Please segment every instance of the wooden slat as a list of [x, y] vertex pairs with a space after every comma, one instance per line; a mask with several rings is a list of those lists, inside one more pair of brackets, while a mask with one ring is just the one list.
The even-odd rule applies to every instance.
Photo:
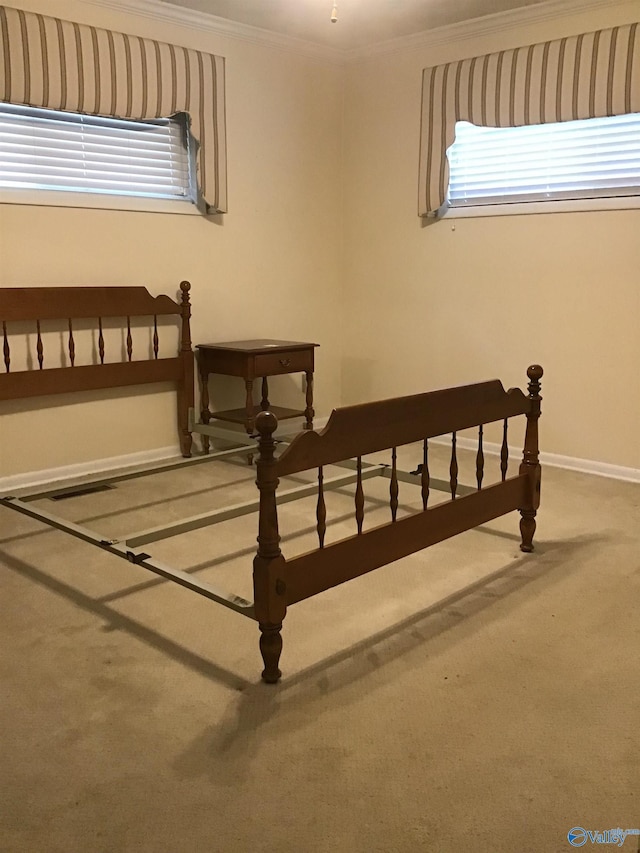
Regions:
[[531, 404], [519, 388], [506, 391], [498, 380], [493, 381], [343, 408], [334, 410], [325, 429], [318, 433], [306, 432], [298, 435], [278, 460], [278, 477], [399, 446], [528, 412]]
[[178, 381], [181, 376], [181, 362], [179, 358], [97, 365], [77, 366], [73, 368], [55, 368], [0, 374], [0, 400], [6, 400], [53, 394], [66, 393], [166, 381]]
[[45, 287], [23, 288], [0, 288], [0, 319], [7, 321], [66, 319], [70, 317], [75, 319], [105, 317], [146, 316], [180, 314], [180, 306], [169, 297], [164, 295], [153, 297], [146, 288], [137, 287]]
[[528, 475], [520, 475], [464, 497], [438, 505], [393, 523], [389, 523], [293, 559], [286, 562], [284, 572], [287, 606], [409, 555], [417, 551], [498, 517], [523, 505], [530, 488], [530, 481]]

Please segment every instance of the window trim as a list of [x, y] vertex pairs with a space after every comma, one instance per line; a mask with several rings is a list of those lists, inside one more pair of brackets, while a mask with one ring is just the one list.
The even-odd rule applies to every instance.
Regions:
[[172, 200], [147, 198], [138, 196], [110, 195], [97, 193], [45, 190], [26, 190], [2, 188], [0, 192], [0, 205], [19, 205], [47, 207], [110, 210], [201, 216], [202, 212], [194, 201], [185, 199]]
[[518, 202], [459, 207], [444, 206], [437, 217], [448, 219], [537, 214], [580, 213], [640, 209], [640, 196], [620, 196], [614, 197], [583, 199], [572, 199], [526, 202]]

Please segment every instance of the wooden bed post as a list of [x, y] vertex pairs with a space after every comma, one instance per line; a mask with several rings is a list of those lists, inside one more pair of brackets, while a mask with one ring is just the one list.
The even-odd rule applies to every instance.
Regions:
[[543, 368], [539, 365], [533, 365], [528, 368], [527, 373], [529, 380], [528, 388], [531, 407], [527, 415], [527, 423], [524, 446], [523, 461], [520, 466], [519, 473], [529, 475], [530, 486], [527, 504], [519, 508], [521, 515], [520, 528], [522, 540], [520, 548], [524, 552], [530, 552], [534, 551], [533, 538], [536, 527], [536, 512], [540, 503], [541, 469], [539, 462], [538, 429], [538, 422], [541, 412], [540, 381], [543, 375]]
[[189, 430], [189, 410], [194, 408], [195, 403], [194, 392], [194, 357], [192, 349], [190, 330], [191, 307], [189, 293], [191, 286], [188, 281], [182, 281], [180, 285], [181, 295], [180, 312], [182, 318], [180, 351], [179, 356], [182, 363], [181, 378], [178, 385], [178, 421], [181, 450], [183, 457], [191, 457], [192, 436]]
[[282, 677], [278, 665], [282, 647], [281, 629], [286, 610], [285, 594], [286, 588], [281, 569], [284, 563], [279, 545], [280, 539], [278, 528], [276, 500], [276, 490], [279, 482], [276, 471], [276, 461], [274, 457], [275, 442], [273, 436], [277, 426], [277, 418], [270, 412], [260, 412], [256, 418], [255, 426], [259, 434], [259, 452], [256, 484], [260, 492], [258, 548], [253, 567], [255, 613], [261, 630], [260, 649], [265, 667], [262, 673], [263, 680], [268, 683], [275, 683]]

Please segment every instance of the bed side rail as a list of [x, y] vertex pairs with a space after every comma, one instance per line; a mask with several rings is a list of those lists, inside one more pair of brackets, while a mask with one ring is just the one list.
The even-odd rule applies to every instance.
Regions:
[[427, 510], [403, 518], [392, 524], [387, 523], [286, 561], [282, 571], [287, 606], [412, 554], [418, 551], [499, 517], [523, 505], [527, 501], [528, 478], [522, 474], [456, 500], [435, 505]]
[[277, 476], [284, 476], [418, 441], [530, 412], [531, 402], [519, 389], [505, 390], [500, 380], [486, 382], [347, 407], [334, 410], [326, 427], [320, 432], [305, 432], [297, 436], [279, 458], [277, 465]]

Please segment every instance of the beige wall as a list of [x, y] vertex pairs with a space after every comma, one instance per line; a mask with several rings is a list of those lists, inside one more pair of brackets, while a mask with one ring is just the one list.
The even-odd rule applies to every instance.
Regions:
[[[343, 68], [248, 42], [174, 26], [69, 0], [18, 0], [24, 8], [200, 48], [226, 56], [229, 169], [229, 214], [214, 221], [188, 216], [0, 205], [0, 286], [47, 284], [145, 284], [153, 293], [172, 292], [183, 277], [193, 281], [194, 342], [261, 336], [317, 340], [316, 399], [320, 417], [336, 405], [498, 376], [508, 385], [523, 385], [526, 366], [535, 360], [545, 365], [543, 447], [544, 451], [640, 469], [636, 424], [640, 419], [640, 365], [639, 210], [448, 220], [424, 228], [417, 214], [417, 170], [421, 69], [435, 63], [640, 19], [640, 1], [615, 4], [585, 14], [426, 50], [407, 50]], [[0, 421], [0, 476], [174, 445], [173, 395], [146, 390], [140, 395], [5, 403]], [[300, 384], [286, 377], [276, 389], [285, 403], [299, 398]], [[226, 404], [241, 389], [223, 381], [218, 402]]]
[[597, 11], [472, 41], [379, 57], [348, 68], [345, 92], [345, 242], [348, 247], [345, 275], [347, 286], [344, 313], [346, 324], [342, 398], [347, 403], [495, 377], [524, 388], [526, 366], [536, 361], [545, 367], [542, 442], [547, 452], [640, 469], [640, 443], [636, 426], [640, 421], [640, 210], [446, 220], [424, 227], [416, 214], [421, 69], [438, 63], [640, 19], [640, 2], [615, 4]]
[[[261, 337], [318, 341], [316, 395], [318, 414], [326, 414], [340, 397], [341, 339], [339, 304], [342, 300], [339, 247], [340, 240], [342, 69], [301, 56], [238, 40], [167, 25], [69, 0], [24, 0], [24, 8], [113, 29], [163, 39], [225, 55], [227, 74], [229, 213], [213, 222], [194, 216], [38, 207], [0, 204], [0, 286], [48, 284], [145, 284], [152, 293], [174, 293], [183, 278], [192, 281], [193, 342]], [[0, 427], [0, 476], [176, 445], [172, 394], [149, 392], [149, 386], [138, 399], [113, 393], [107, 401], [94, 394], [80, 403], [56, 399], [4, 404]], [[301, 379], [285, 376], [274, 382], [274, 402], [300, 402]], [[217, 403], [244, 402], [242, 382], [224, 382]]]

